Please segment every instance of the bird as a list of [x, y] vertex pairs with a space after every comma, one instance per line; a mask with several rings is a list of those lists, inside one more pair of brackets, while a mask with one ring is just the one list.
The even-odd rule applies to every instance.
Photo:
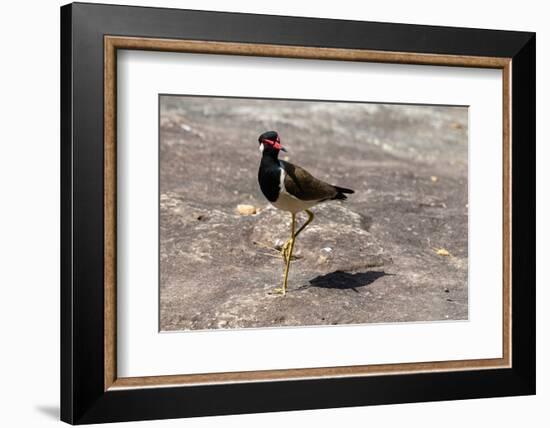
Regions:
[[[271, 205], [280, 210], [289, 212], [291, 216], [291, 236], [282, 247], [281, 251], [285, 264], [282, 288], [275, 288], [275, 293], [285, 295], [287, 290], [288, 276], [292, 254], [296, 238], [314, 219], [314, 213], [309, 209], [316, 205], [326, 201], [347, 199], [346, 194], [353, 194], [354, 190], [348, 188], [332, 185], [317, 178], [303, 168], [299, 166], [278, 158], [280, 151], [287, 152], [286, 148], [282, 147], [279, 135], [276, 131], [268, 131], [261, 134], [258, 139], [260, 152], [262, 156], [258, 172], [258, 180], [261, 191]], [[302, 226], [296, 231], [296, 214], [303, 211], [307, 214], [308, 218]]]

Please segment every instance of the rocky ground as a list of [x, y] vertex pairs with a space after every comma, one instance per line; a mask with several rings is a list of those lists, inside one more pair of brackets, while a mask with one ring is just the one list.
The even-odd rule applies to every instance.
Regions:
[[[160, 329], [166, 331], [194, 329], [235, 328], [468, 319], [467, 200], [467, 110], [463, 108], [340, 103], [308, 103], [304, 102], [163, 96], [161, 100], [160, 159]], [[332, 202], [313, 208], [317, 218], [298, 238], [289, 278], [289, 291], [284, 298], [271, 292], [281, 285], [284, 265], [278, 249], [289, 236], [290, 215], [270, 207], [257, 185], [257, 170], [260, 158], [257, 139], [260, 132], [277, 130], [289, 151], [288, 158], [328, 182], [356, 189], [346, 202]], [[239, 204], [253, 205], [258, 213], [244, 216], [236, 210]]]

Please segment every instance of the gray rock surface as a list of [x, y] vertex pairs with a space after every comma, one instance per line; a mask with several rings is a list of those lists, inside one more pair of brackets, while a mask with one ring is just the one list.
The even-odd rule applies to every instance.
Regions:
[[[165, 96], [161, 97], [160, 167], [160, 329], [171, 330], [347, 324], [468, 319], [467, 200], [467, 112], [465, 108], [341, 103], [325, 103]], [[329, 202], [313, 208], [316, 218], [297, 240], [289, 278], [289, 291], [284, 298], [271, 292], [281, 285], [284, 262], [278, 250], [290, 235], [290, 214], [271, 208], [259, 190], [256, 177], [259, 163], [257, 136], [269, 128], [277, 130], [289, 152], [289, 160], [303, 166], [321, 179], [357, 190], [346, 202]], [[240, 215], [236, 207], [244, 203], [258, 208], [256, 215]], [[437, 249], [447, 249], [449, 256], [438, 255]]]

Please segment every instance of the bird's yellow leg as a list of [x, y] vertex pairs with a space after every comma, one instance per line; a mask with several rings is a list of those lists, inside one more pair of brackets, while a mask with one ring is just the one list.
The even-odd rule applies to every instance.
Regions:
[[292, 237], [285, 242], [285, 243], [281, 249], [281, 255], [282, 255], [285, 262], [286, 263], [289, 257], [291, 244], [294, 238]]
[[284, 279], [282, 288], [275, 289], [275, 293], [280, 293], [284, 295], [286, 294], [288, 276], [292, 254], [294, 246], [295, 238], [295, 228], [296, 222], [295, 215], [296, 214], [292, 213], [291, 232], [291, 237], [283, 247], [282, 251], [285, 262]]
[[[314, 213], [308, 210], [304, 210], [308, 214], [308, 218], [306, 222], [300, 227], [296, 233], [293, 233], [290, 239], [286, 241], [284, 245], [282, 246], [281, 253], [286, 263], [289, 254], [289, 250], [291, 245], [291, 241], [297, 237], [299, 233], [303, 231], [311, 222], [314, 218]], [[293, 213], [293, 221], [295, 221], [295, 216]]]
[[299, 233], [303, 231], [313, 220], [314, 219], [314, 215], [312, 211], [308, 210], [305, 210], [306, 214], [307, 212], [308, 217], [307, 221], [303, 224], [293, 236], [295, 239], [299, 234]]
[[282, 255], [285, 262], [286, 263], [288, 259], [290, 247], [292, 241], [295, 236], [294, 232], [296, 223], [296, 215], [295, 213], [291, 213], [291, 235], [289, 239], [284, 243], [281, 249], [281, 255]]

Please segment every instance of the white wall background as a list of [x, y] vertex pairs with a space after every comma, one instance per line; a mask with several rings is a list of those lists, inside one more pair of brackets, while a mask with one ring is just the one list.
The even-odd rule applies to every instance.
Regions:
[[[59, 6], [64, 3], [57, 0], [28, 1], [3, 2], [0, 11], [0, 28], [2, 44], [0, 68], [0, 285], [0, 422], [5, 427], [41, 427], [58, 425], [59, 387], [59, 64]], [[549, 116], [549, 75], [550, 30], [545, 2], [532, 0], [514, 1], [495, 1], [463, 0], [450, 3], [433, 0], [369, 2], [342, 0], [335, 2], [301, 2], [286, 0], [264, 2], [241, 0], [164, 0], [120, 1], [127, 4], [334, 18], [533, 31], [537, 31], [537, 100], [538, 202], [537, 206], [538, 254], [538, 317], [538, 395], [533, 397], [508, 398], [341, 409], [145, 422], [140, 426], [177, 427], [221, 427], [342, 426], [458, 427], [491, 425], [503, 428], [522, 426], [548, 426], [550, 398], [549, 337], [550, 318], [544, 304], [549, 300], [550, 256], [546, 240], [550, 239], [550, 228], [546, 219], [550, 217], [550, 202], [548, 193], [550, 152], [548, 127], [544, 126]]]

